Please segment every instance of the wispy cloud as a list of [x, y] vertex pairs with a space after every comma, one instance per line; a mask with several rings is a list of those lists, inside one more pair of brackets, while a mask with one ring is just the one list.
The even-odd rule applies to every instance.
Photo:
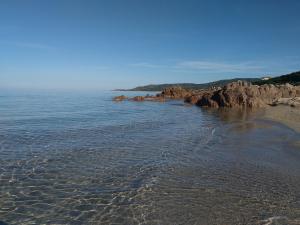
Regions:
[[190, 70], [204, 71], [213, 72], [233, 72], [260, 71], [264, 69], [264, 67], [255, 64], [251, 62], [237, 63], [229, 63], [210, 61], [181, 61], [183, 62], [178, 62], [175, 68], [179, 69]]
[[191, 60], [187, 60], [189, 61], [179, 61], [168, 64], [162, 65], [164, 64], [156, 64], [145, 62], [144, 62], [129, 64], [129, 66], [144, 68], [152, 68], [154, 69], [159, 68], [167, 70], [178, 71], [183, 72], [181, 71], [202, 72], [200, 71], [213, 73], [228, 72], [260, 72], [267, 68], [262, 66], [257, 63], [253, 62], [230, 63], [213, 61]]
[[27, 42], [11, 41], [0, 41], [1, 44], [7, 45], [11, 45], [22, 48], [27, 48], [41, 50], [55, 50], [56, 48], [52, 46], [47, 45], [39, 43]]

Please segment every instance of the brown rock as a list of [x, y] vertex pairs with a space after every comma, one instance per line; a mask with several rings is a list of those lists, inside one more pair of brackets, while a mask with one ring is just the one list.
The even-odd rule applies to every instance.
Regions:
[[117, 96], [113, 98], [113, 101], [122, 101], [127, 99], [129, 98], [123, 95], [120, 96]]
[[[138, 96], [128, 99], [134, 101], [164, 101], [167, 99], [184, 99], [188, 103], [194, 104], [203, 107], [211, 107], [215, 108], [224, 107], [247, 107], [252, 108], [263, 107], [267, 105], [275, 105], [279, 103], [278, 100], [284, 98], [291, 98], [300, 97], [300, 87], [288, 84], [282, 85], [278, 85], [266, 84], [261, 86], [253, 85], [250, 83], [243, 81], [238, 81], [226, 85], [222, 88], [213, 88], [205, 90], [199, 90], [195, 91], [183, 89], [182, 87], [176, 86], [164, 89], [160, 94], [154, 95]], [[114, 101], [122, 101], [128, 98], [126, 96], [122, 95], [114, 98]], [[289, 105], [299, 106], [298, 100], [293, 102]]]
[[175, 87], [166, 88], [162, 91], [160, 95], [165, 98], [178, 99], [183, 99], [190, 95], [191, 95], [191, 91], [189, 91], [179, 86], [173, 86]]
[[[260, 86], [254, 85], [250, 83], [243, 81], [238, 81], [229, 84], [219, 90], [215, 91], [207, 91], [207, 93], [202, 95], [202, 97], [195, 103], [199, 106], [212, 107], [218, 108], [219, 107], [248, 107], [252, 108], [255, 107], [261, 107], [272, 104], [272, 103], [280, 98], [293, 98], [299, 96], [300, 92], [299, 88], [289, 84], [275, 86], [275, 85], [268, 84]], [[193, 103], [197, 100], [193, 99]]]
[[158, 96], [152, 96], [147, 98], [144, 100], [151, 101], [164, 102], [165, 100], [165, 98]]
[[140, 101], [138, 102], [143, 101], [145, 100], [145, 97], [143, 96], [137, 96], [132, 98], [129, 100], [134, 101]]
[[191, 95], [186, 97], [185, 100], [186, 103], [195, 104], [196, 104], [203, 95], [201, 94], [193, 94]]

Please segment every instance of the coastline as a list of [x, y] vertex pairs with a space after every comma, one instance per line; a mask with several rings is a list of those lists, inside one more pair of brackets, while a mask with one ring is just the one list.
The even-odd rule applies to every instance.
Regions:
[[281, 123], [287, 126], [297, 132], [300, 133], [300, 108], [298, 107], [293, 107], [286, 105], [276, 105], [278, 106], [264, 108], [265, 109], [262, 116], [266, 119]]
[[261, 109], [261, 117], [270, 120], [281, 123], [289, 127], [300, 134], [300, 86], [294, 86], [288, 83], [281, 85], [265, 84], [261, 86], [253, 85], [250, 83], [242, 81], [238, 81], [236, 82], [230, 83], [223, 87], [219, 87], [203, 90], [187, 90], [181, 87], [173, 87], [164, 89], [162, 92], [155, 95], [128, 97], [123, 95], [114, 97], [113, 100], [117, 102], [126, 100], [139, 102], [144, 101], [156, 101], [163, 102], [167, 100], [177, 99], [184, 100], [184, 102], [201, 107], [207, 108], [224, 109], [228, 108], [233, 109], [250, 109], [254, 111]]

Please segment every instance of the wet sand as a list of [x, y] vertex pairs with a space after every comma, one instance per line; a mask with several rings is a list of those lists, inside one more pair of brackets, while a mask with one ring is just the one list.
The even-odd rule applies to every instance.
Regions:
[[[279, 106], [269, 107], [264, 110], [263, 117], [274, 121], [279, 122], [283, 124], [300, 133], [300, 107], [294, 107], [283, 105], [277, 105]], [[299, 145], [300, 147], [300, 142]]]

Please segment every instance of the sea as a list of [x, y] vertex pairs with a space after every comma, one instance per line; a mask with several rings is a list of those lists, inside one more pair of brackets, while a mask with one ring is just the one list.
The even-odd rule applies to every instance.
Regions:
[[58, 225], [72, 224], [157, 225], [244, 225], [300, 224], [300, 134], [282, 124], [264, 119], [258, 111], [226, 109], [207, 109], [189, 105], [177, 100], [162, 102], [135, 102], [131, 101], [113, 102], [112, 97], [123, 94], [133, 96], [147, 93], [107, 91], [91, 92], [7, 92], [0, 92], [0, 225], [24, 225], [41, 224]]

